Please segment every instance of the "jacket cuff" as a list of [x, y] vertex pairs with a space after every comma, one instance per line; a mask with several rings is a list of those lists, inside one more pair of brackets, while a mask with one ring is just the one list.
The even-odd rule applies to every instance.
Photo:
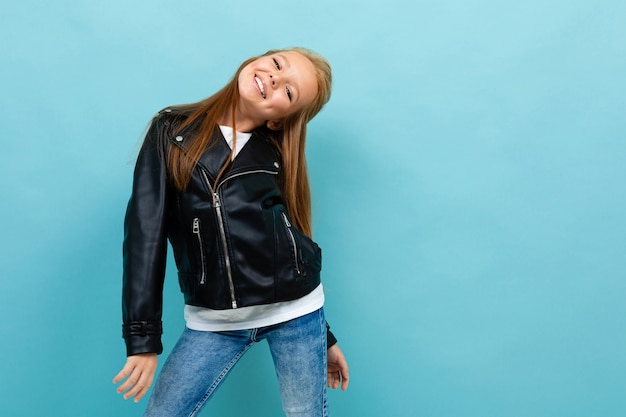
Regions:
[[122, 326], [123, 330], [123, 338], [125, 339], [127, 351], [127, 356], [130, 356], [143, 353], [155, 353], [160, 354], [163, 350], [161, 339], [162, 329], [162, 322], [140, 321], [128, 322]]
[[328, 323], [326, 323], [327, 335], [327, 349], [337, 343], [337, 340], [333, 333], [330, 331], [330, 327]]

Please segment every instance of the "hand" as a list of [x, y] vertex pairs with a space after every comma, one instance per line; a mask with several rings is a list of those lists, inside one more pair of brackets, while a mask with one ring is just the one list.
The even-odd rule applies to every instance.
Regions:
[[337, 343], [329, 348], [327, 352], [328, 382], [328, 388], [337, 389], [341, 383], [341, 388], [344, 392], [348, 388], [349, 380], [348, 365], [343, 354]]
[[128, 357], [125, 365], [121, 371], [117, 374], [113, 380], [114, 385], [118, 383], [125, 379], [125, 380], [117, 389], [118, 394], [124, 393], [123, 397], [126, 400], [133, 397], [136, 404], [147, 393], [153, 381], [158, 362], [157, 354], [153, 353], [147, 353], [130, 356]]

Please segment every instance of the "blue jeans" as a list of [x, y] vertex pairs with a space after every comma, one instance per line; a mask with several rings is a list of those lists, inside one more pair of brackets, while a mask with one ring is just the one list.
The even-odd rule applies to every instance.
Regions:
[[327, 370], [326, 331], [324, 312], [320, 310], [284, 323], [255, 329], [218, 332], [195, 331], [186, 328], [164, 365], [152, 392], [144, 417], [158, 417], [195, 416], [212, 396], [236, 363], [253, 344], [261, 340], [267, 340], [274, 363], [284, 412], [287, 416], [310, 417], [328, 417], [326, 393]]

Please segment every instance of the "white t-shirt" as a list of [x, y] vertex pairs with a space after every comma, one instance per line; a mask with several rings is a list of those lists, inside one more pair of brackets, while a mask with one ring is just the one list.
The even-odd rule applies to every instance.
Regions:
[[[310, 293], [296, 300], [224, 310], [215, 310], [196, 306], [186, 305], [184, 311], [186, 325], [189, 329], [203, 331], [218, 331], [239, 330], [263, 327], [280, 323], [297, 318], [317, 310], [324, 305], [324, 296], [322, 283]], [[234, 157], [238, 154], [251, 137], [250, 133], [237, 132], [236, 147]], [[223, 135], [232, 150], [233, 144], [233, 133], [232, 128], [225, 126], [220, 126]]]

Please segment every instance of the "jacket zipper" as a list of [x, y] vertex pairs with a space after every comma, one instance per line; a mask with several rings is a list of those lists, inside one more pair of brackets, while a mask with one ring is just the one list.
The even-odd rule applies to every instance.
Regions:
[[232, 271], [228, 249], [227, 243], [224, 223], [222, 215], [221, 202], [218, 193], [214, 192], [213, 194], [214, 202], [218, 219], [219, 229], [221, 241], [223, 247], [228, 281], [231, 298], [231, 304], [233, 309], [237, 308], [237, 304], [235, 296], [234, 284], [232, 275]]
[[298, 257], [298, 251], [295, 238], [291, 227], [293, 227], [289, 221], [285, 212], [281, 212], [282, 217], [289, 237], [293, 248], [294, 260], [295, 265], [297, 274], [300, 275], [301, 273], [299, 266]]
[[205, 284], [206, 275], [205, 270], [205, 260], [204, 253], [200, 231], [199, 218], [193, 218], [193, 224], [192, 231], [197, 237], [198, 242], [200, 250], [201, 264], [201, 278], [200, 283], [201, 285]]
[[238, 307], [236, 299], [234, 284], [232, 273], [232, 269], [225, 229], [221, 201], [218, 193], [219, 187], [229, 180], [236, 177], [256, 173], [266, 173], [276, 175], [277, 172], [266, 170], [257, 170], [247, 171], [232, 175], [225, 178], [213, 189], [207, 174], [204, 170], [201, 170], [204, 179], [208, 187], [212, 193], [213, 202], [216, 212], [218, 220], [220, 239], [222, 246], [224, 255], [232, 308], [234, 309]]

